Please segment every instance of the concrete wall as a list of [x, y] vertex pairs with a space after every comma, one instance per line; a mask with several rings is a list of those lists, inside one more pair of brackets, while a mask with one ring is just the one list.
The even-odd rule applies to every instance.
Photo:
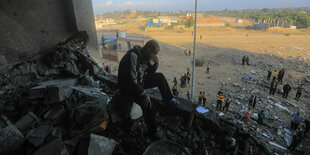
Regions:
[[48, 49], [54, 47], [60, 42], [65, 40], [78, 31], [86, 30], [90, 36], [90, 49], [98, 49], [92, 6], [91, 0], [1, 0], [0, 3], [0, 71], [7, 68], [8, 66], [23, 60], [28, 60], [39, 54], [43, 53]]
[[95, 26], [94, 16], [92, 4], [92, 0], [72, 0], [73, 2], [74, 13], [76, 21], [77, 29], [79, 31], [87, 31], [88, 34], [90, 38], [90, 44], [89, 49], [92, 55], [93, 54], [95, 56], [99, 56], [97, 34]]

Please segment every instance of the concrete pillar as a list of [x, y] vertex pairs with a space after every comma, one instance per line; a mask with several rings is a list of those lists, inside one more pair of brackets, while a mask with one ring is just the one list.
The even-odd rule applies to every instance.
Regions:
[[96, 30], [95, 25], [93, 9], [92, 4], [92, 0], [72, 0], [72, 2], [73, 6], [77, 29], [79, 31], [87, 31], [87, 34], [88, 32], [90, 42], [89, 49], [92, 55], [98, 57], [99, 59], [99, 49]]

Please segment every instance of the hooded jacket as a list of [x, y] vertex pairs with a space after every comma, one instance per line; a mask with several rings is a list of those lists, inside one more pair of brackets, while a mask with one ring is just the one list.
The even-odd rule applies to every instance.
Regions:
[[145, 75], [155, 73], [158, 67], [158, 61], [153, 64], [149, 61], [143, 60], [139, 53], [140, 49], [141, 51], [141, 46], [137, 45], [136, 45], [125, 54], [121, 60], [119, 64], [118, 75], [118, 86], [122, 94], [123, 93], [130, 94], [139, 96], [145, 93], [144, 89], [143, 88]]

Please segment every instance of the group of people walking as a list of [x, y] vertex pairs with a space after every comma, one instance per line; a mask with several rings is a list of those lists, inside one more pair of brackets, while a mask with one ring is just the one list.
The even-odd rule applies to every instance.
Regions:
[[180, 77], [181, 86], [182, 88], [185, 87], [187, 86], [185, 85], [190, 83], [190, 77], [191, 75], [188, 71], [188, 73], [183, 75], [183, 76]]
[[[284, 72], [284, 68], [282, 68], [279, 72], [278, 74], [276, 70], [275, 69], [273, 73], [270, 67], [267, 74], [267, 80], [270, 80], [271, 78], [271, 74], [272, 76], [272, 81], [270, 87], [269, 95], [274, 95], [277, 89], [279, 83], [280, 81], [282, 85], [282, 83], [283, 79], [285, 71]], [[287, 96], [289, 91], [290, 91], [290, 87], [288, 82], [286, 86], [285, 85], [286, 90], [284, 94], [283, 92], [283, 96]]]
[[[272, 80], [270, 86], [269, 95], [274, 95], [277, 90], [279, 83], [282, 84], [285, 72], [283, 67], [279, 72], [278, 74], [276, 70], [275, 69], [273, 73], [270, 67], [267, 74], [267, 80], [270, 80], [272, 75]], [[283, 97], [286, 98], [288, 97], [290, 90], [291, 92], [292, 87], [291, 87], [289, 82], [287, 82], [283, 87]], [[302, 85], [299, 85], [297, 88], [297, 93], [296, 91], [295, 99], [297, 100], [301, 97], [303, 89]]]
[[[190, 75], [190, 70], [191, 69], [187, 68], [187, 73], [180, 77], [180, 87], [183, 88], [187, 86], [185, 85], [190, 83], [190, 79], [191, 73]], [[175, 76], [173, 80], [172, 83], [173, 81], [172, 93], [173, 95], [178, 96], [179, 94], [178, 90], [177, 89], [178, 81], [177, 83], [177, 79]], [[185, 95], [188, 96], [190, 97], [189, 92]]]

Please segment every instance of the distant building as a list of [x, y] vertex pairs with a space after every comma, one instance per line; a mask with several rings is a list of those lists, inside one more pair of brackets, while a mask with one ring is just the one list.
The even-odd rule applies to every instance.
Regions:
[[254, 29], [259, 30], [266, 30], [270, 28], [270, 24], [268, 23], [254, 23], [253, 26]]
[[102, 45], [98, 48], [100, 48], [100, 54], [101, 58], [106, 59], [113, 61], [119, 61], [128, 50], [132, 48], [136, 45], [144, 46], [146, 42], [150, 40], [150, 38], [142, 37], [127, 37], [125, 33], [126, 32], [120, 32], [120, 37], [118, 38], [109, 38], [105, 40], [105, 44], [104, 48]]
[[258, 19], [253, 21], [256, 22], [253, 25], [254, 28], [259, 29], [266, 29], [266, 27], [268, 27], [267, 29], [271, 27], [282, 28], [289, 28], [294, 29], [294, 27], [290, 21], [286, 20], [283, 20], [279, 19], [281, 20], [271, 19]]
[[170, 22], [173, 23], [178, 23], [178, 20], [176, 19], [170, 19]]
[[162, 26], [162, 22], [158, 19], [152, 19], [154, 20], [151, 19], [147, 21], [146, 22], [146, 26], [154, 26], [158, 27]]
[[97, 17], [97, 21], [96, 19], [95, 24], [96, 28], [103, 28], [104, 26], [111, 25], [115, 25], [116, 23], [114, 19], [110, 18], [106, 18], [104, 19], [100, 18], [98, 19]]
[[144, 46], [145, 43], [151, 39], [144, 37], [127, 37], [125, 38], [117, 38], [117, 50], [121, 52], [126, 52], [130, 49], [136, 45]]
[[225, 26], [225, 23], [222, 22], [218, 20], [197, 20], [197, 27], [218, 27]]

